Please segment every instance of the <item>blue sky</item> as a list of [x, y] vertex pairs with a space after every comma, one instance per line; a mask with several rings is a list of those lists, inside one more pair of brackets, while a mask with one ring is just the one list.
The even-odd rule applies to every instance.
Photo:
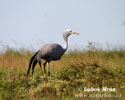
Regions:
[[64, 42], [62, 36], [63, 31], [67, 29], [72, 29], [72, 30], [80, 33], [79, 37], [74, 35], [69, 37], [69, 47], [71, 48], [84, 47], [88, 45], [88, 41], [92, 41], [100, 44], [102, 47], [108, 43], [112, 45], [125, 45], [125, 0], [0, 0], [0, 43], [9, 45], [10, 47], [21, 48], [19, 47], [29, 48], [32, 46], [33, 48], [38, 49], [38, 48], [46, 43], [58, 43], [64, 46]]

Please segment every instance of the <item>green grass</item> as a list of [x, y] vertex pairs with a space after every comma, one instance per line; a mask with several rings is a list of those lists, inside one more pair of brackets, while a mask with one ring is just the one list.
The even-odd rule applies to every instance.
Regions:
[[[51, 62], [50, 67], [51, 73], [51, 77], [44, 76], [40, 69], [38, 65], [37, 65], [35, 69], [34, 75], [32, 78], [31, 73], [27, 79], [25, 78], [28, 67], [29, 61], [33, 53], [29, 51], [17, 51], [8, 48], [5, 52], [0, 54], [0, 100], [61, 100], [59, 99], [66, 100], [88, 100], [92, 98], [82, 97], [76, 97], [74, 96], [78, 94], [87, 95], [93, 94], [91, 95], [98, 94], [109, 94], [116, 95], [120, 94], [123, 96], [120, 98], [97, 98], [95, 97], [91, 99], [98, 100], [125, 100], [125, 50], [121, 50], [117, 51], [118, 50], [106, 51], [91, 51], [87, 52], [77, 51], [72, 51], [65, 54], [59, 61]], [[104, 87], [112, 88], [116, 88], [116, 91], [113, 92], [109, 91], [103, 92], [105, 91], [87, 92], [83, 91], [84, 87], [92, 88], [98, 88], [102, 89]], [[78, 90], [81, 89], [80, 91]]]

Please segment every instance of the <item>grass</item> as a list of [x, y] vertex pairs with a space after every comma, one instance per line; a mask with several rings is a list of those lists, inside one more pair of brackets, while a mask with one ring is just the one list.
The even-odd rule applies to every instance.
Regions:
[[[94, 100], [125, 100], [125, 50], [120, 49], [122, 50], [102, 51], [104, 50], [97, 51], [91, 50], [92, 44], [91, 45], [88, 52], [77, 51], [72, 51], [65, 54], [59, 61], [51, 62], [50, 67], [52, 77], [43, 76], [40, 69], [38, 65], [37, 65], [35, 69], [34, 76], [32, 77], [30, 72], [30, 76], [27, 79], [25, 78], [31, 56], [33, 55], [33, 52], [29, 51], [24, 51], [23, 49], [19, 50], [16, 50], [9, 48], [4, 52], [1, 52], [0, 57], [0, 100], [41, 100], [39, 99], [46, 100], [61, 100], [59, 99], [66, 100], [90, 100], [92, 95], [101, 94], [105, 94], [109, 95], [110, 94], [114, 96], [121, 94], [122, 95], [120, 98], [110, 97], [112, 98], [108, 97], [101, 98], [93, 97]], [[94, 88], [98, 88], [98, 86], [101, 90], [103, 87], [111, 88], [115, 88], [117, 90], [115, 91], [105, 91], [85, 92], [84, 89], [85, 87], [89, 88], [93, 87]], [[86, 95], [90, 97], [83, 97], [81, 96]]]

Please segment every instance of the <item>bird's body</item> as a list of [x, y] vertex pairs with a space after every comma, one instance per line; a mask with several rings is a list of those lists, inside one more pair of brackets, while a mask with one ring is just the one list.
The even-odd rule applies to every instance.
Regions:
[[36, 59], [42, 59], [40, 58], [47, 60], [51, 58], [53, 60], [59, 60], [64, 53], [64, 48], [63, 50], [62, 46], [59, 46], [61, 45], [54, 43], [56, 44], [47, 44], [43, 46], [39, 49], [39, 53], [37, 54], [38, 56], [37, 55], [38, 58]]
[[[46, 74], [46, 68], [45, 67], [47, 63], [48, 67], [48, 73], [50, 76], [49, 67], [49, 63], [52, 61], [59, 60], [65, 52], [67, 50], [68, 46], [68, 36], [72, 34], [77, 34], [78, 36], [78, 33], [74, 32], [71, 31], [73, 30], [66, 30], [65, 32], [64, 30], [63, 36], [65, 43], [64, 49], [62, 46], [58, 44], [53, 44], [55, 43], [51, 44], [47, 44], [41, 47], [32, 57], [29, 64], [29, 67], [27, 72], [27, 76], [28, 76], [31, 66], [32, 66], [32, 74], [33, 76], [35, 65], [36, 67], [37, 62], [39, 62], [39, 65], [42, 71], [41, 63], [41, 59], [44, 59], [45, 61], [44, 65], [43, 63], [44, 67], [44, 71]], [[32, 64], [33, 62], [33, 67]]]

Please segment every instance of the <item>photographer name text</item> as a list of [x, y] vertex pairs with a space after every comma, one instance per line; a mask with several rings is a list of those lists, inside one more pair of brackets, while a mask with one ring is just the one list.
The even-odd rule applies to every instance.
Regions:
[[111, 88], [105, 87], [101, 87], [103, 88], [97, 87], [98, 88], [90, 87], [91, 88], [84, 87], [84, 89], [79, 88], [78, 90], [81, 91], [86, 91], [90, 92], [99, 91], [112, 91], [112, 92], [116, 91], [116, 88], [109, 87]]

